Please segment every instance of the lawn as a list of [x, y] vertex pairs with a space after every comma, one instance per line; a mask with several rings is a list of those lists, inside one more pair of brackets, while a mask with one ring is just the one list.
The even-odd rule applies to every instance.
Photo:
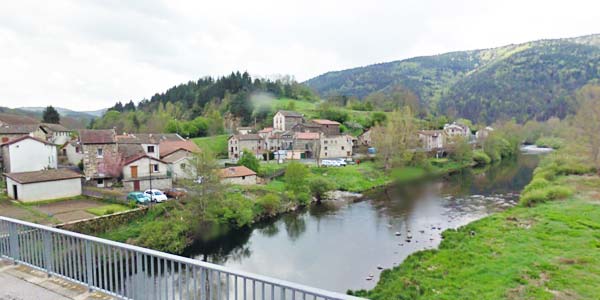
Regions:
[[382, 186], [391, 182], [390, 177], [385, 174], [381, 169], [377, 167], [375, 163], [367, 162], [357, 165], [349, 165], [345, 167], [312, 167], [310, 168], [312, 176], [310, 177], [319, 176], [330, 179], [336, 188], [336, 189], [353, 192], [360, 192], [368, 190], [378, 186]]
[[209, 150], [220, 158], [227, 158], [228, 152], [227, 154], [228, 137], [230, 136], [226, 135], [221, 135], [205, 137], [195, 138], [192, 139], [195, 144], [200, 148]]
[[532, 208], [516, 207], [465, 226], [456, 231], [446, 231], [439, 250], [422, 251], [410, 256], [398, 267], [384, 271], [377, 287], [364, 296], [373, 299], [595, 299], [600, 293], [600, 238], [600, 205], [576, 198], [546, 203]]
[[130, 209], [129, 207], [119, 204], [108, 204], [102, 206], [86, 209], [86, 211], [97, 216], [101, 216], [110, 214], [120, 212], [126, 211]]

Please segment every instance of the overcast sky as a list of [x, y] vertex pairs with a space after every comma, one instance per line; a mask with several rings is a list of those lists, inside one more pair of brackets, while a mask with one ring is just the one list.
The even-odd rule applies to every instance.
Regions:
[[80, 110], [94, 110], [110, 106], [117, 101], [140, 100], [177, 84], [208, 75], [222, 75], [238, 70], [265, 77], [281, 74], [290, 74], [302, 81], [325, 72], [422, 55], [436, 54], [456, 50], [487, 48], [545, 38], [557, 38], [600, 33], [600, 0], [583, 1], [477, 0], [438, 0], [356, 1], [352, 0], [192, 1], [107, 1], [19, 1], [3, 1], [0, 11], [0, 106], [16, 107], [51, 105]]

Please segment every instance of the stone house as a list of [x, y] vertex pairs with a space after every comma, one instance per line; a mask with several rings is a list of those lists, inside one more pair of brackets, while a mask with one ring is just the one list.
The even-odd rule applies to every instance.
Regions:
[[266, 152], [267, 146], [264, 139], [258, 134], [247, 134], [245, 135], [232, 135], [228, 140], [228, 156], [230, 160], [236, 160], [240, 158], [244, 150], [247, 150], [255, 154], [257, 158], [262, 158], [262, 154]]
[[361, 146], [365, 146], [370, 147], [372, 144], [371, 133], [371, 129], [368, 129], [358, 136], [358, 144]]
[[122, 169], [122, 180], [124, 188], [129, 191], [143, 191], [151, 188], [154, 189], [168, 189], [172, 188], [172, 178], [169, 176], [167, 163], [155, 157], [143, 153], [136, 156], [131, 157], [124, 161]]
[[3, 171], [9, 173], [38, 171], [48, 169], [56, 169], [58, 163], [56, 146], [45, 141], [28, 135], [25, 135], [0, 145], [0, 152]]
[[291, 111], [280, 110], [273, 116], [273, 127], [275, 131], [285, 131], [290, 130], [294, 125], [304, 123], [305, 121], [303, 115], [297, 112]]
[[322, 119], [315, 119], [310, 122], [317, 125], [320, 127], [320, 131], [326, 135], [331, 136], [340, 134], [340, 123], [335, 121], [328, 120]]
[[286, 155], [287, 159], [309, 159], [314, 158], [319, 151], [321, 133], [315, 132], [296, 132], [294, 136], [293, 146], [291, 151], [287, 151]]
[[322, 135], [321, 140], [320, 159], [343, 158], [351, 158], [353, 153], [353, 137], [349, 135], [344, 134], [340, 135], [333, 135], [329, 136], [325, 135]]
[[110, 186], [112, 183], [111, 181], [117, 177], [120, 172], [120, 167], [122, 162], [122, 158], [118, 152], [116, 140], [116, 135], [114, 130], [80, 130], [79, 135], [79, 141], [83, 154], [84, 175], [87, 181], [95, 181], [96, 185], [100, 187]]
[[431, 151], [436, 151], [441, 150], [445, 147], [446, 143], [446, 136], [445, 131], [441, 130], [422, 130], [418, 132], [418, 138], [420, 143], [421, 149], [428, 152]]
[[494, 130], [492, 127], [488, 126], [486, 127], [481, 129], [476, 132], [475, 137], [477, 141], [481, 141], [486, 139]]
[[41, 140], [46, 140], [46, 134], [41, 130], [39, 125], [35, 124], [5, 124], [0, 126], [0, 143], [5, 143], [11, 140], [19, 138], [25, 135], [35, 137]]
[[294, 125], [291, 129], [291, 131], [296, 132], [322, 132], [321, 127], [321, 125], [308, 122], [310, 123], [301, 123]]
[[250, 185], [257, 184], [257, 173], [248, 168], [244, 166], [235, 166], [226, 168], [220, 170], [220, 174], [223, 183], [235, 184], [246, 185]]

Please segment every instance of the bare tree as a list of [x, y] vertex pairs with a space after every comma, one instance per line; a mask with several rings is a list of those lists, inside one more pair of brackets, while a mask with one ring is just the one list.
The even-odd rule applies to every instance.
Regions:
[[589, 87], [585, 87], [582, 92], [579, 93], [578, 97], [580, 102], [580, 106], [575, 118], [575, 125], [578, 130], [578, 136], [586, 145], [590, 159], [596, 168], [596, 169], [600, 174], [600, 86], [591, 86]]
[[417, 146], [416, 126], [412, 111], [407, 105], [400, 110], [396, 110], [389, 115], [387, 123], [382, 125], [378, 125], [372, 128], [371, 134], [372, 142], [377, 150], [377, 156], [383, 163], [386, 170], [390, 169], [396, 164], [402, 164], [412, 158], [413, 150]]

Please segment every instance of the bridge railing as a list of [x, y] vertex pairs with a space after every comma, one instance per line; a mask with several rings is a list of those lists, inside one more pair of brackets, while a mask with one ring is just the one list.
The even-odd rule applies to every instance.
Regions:
[[85, 285], [92, 291], [96, 290], [123, 299], [191, 299], [195, 300], [248, 299], [290, 300], [301, 299], [359, 299], [359, 298], [245, 272], [231, 270], [224, 267], [188, 258], [72, 232], [4, 217], [0, 217], [0, 257], [46, 272], [50, 276], [55, 276]]

